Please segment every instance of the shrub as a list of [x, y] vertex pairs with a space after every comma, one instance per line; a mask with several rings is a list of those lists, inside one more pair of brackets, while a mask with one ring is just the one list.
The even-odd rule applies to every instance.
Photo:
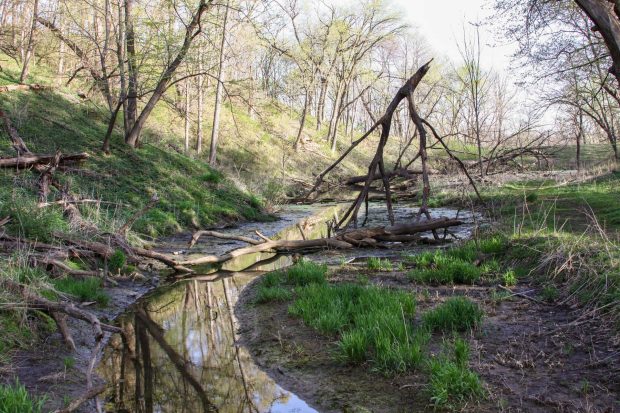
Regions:
[[109, 272], [113, 273], [117, 273], [125, 267], [126, 261], [126, 257], [122, 250], [116, 249], [113, 254], [109, 257], [108, 262], [108, 268]]
[[422, 318], [425, 326], [433, 331], [462, 331], [477, 327], [480, 323], [482, 319], [483, 313], [478, 304], [465, 297], [453, 297], [424, 314]]

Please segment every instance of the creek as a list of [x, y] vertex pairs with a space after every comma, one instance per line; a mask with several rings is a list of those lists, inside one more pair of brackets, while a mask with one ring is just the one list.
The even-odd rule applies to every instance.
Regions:
[[[242, 290], [255, 279], [266, 273], [292, 265], [294, 257], [264, 253], [246, 256], [227, 262], [221, 268], [205, 267], [193, 278], [166, 282], [141, 299], [116, 320], [127, 333], [128, 343], [115, 336], [110, 340], [98, 368], [98, 374], [108, 382], [108, 389], [101, 397], [107, 412], [234, 412], [317, 412], [303, 400], [281, 386], [255, 364], [247, 349], [240, 344], [237, 337], [238, 323], [234, 310]], [[325, 222], [341, 209], [342, 205], [285, 206], [280, 220], [266, 223], [245, 223], [227, 232], [250, 236], [255, 229], [272, 238], [301, 239], [301, 229], [308, 238], [326, 236]], [[332, 265], [364, 259], [370, 256], [394, 256], [437, 247], [396, 245], [394, 248], [344, 251], [325, 251], [309, 254], [306, 258]], [[185, 251], [189, 235], [164, 240], [160, 251], [175, 254], [220, 254], [239, 246], [240, 242], [203, 238], [191, 251]], [[432, 210], [433, 216], [460, 217], [466, 224], [452, 229], [460, 239], [469, 237], [477, 218], [469, 212], [440, 208]], [[385, 211], [383, 203], [370, 203], [368, 226], [385, 225]], [[411, 218], [416, 210], [413, 205], [398, 204], [395, 209], [397, 223]]]

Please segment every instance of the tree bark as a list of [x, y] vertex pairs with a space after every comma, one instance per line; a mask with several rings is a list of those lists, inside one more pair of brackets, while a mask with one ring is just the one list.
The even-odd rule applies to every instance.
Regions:
[[34, 0], [33, 8], [33, 12], [30, 32], [27, 47], [24, 58], [23, 65], [19, 80], [19, 83], [24, 83], [27, 78], [29, 74], [30, 65], [33, 55], [36, 32], [37, 21], [38, 13], [39, 0]]
[[153, 93], [143, 109], [140, 113], [131, 129], [125, 138], [125, 142], [131, 147], [137, 147], [140, 133], [152, 111], [163, 95], [167, 88], [174, 74], [185, 58], [194, 39], [203, 30], [200, 26], [202, 15], [208, 10], [212, 3], [212, 0], [201, 0], [197, 10], [193, 16], [191, 22], [187, 25], [183, 43], [178, 53], [171, 63], [168, 65], [157, 84]]
[[224, 73], [223, 67], [224, 65], [225, 47], [226, 43], [226, 28], [230, 1], [227, 0], [224, 13], [222, 33], [219, 55], [218, 77], [217, 81], [215, 103], [212, 129], [210, 146], [209, 163], [211, 166], [215, 165], [217, 156], [217, 149], [219, 133], [219, 129], [222, 95], [223, 91]]

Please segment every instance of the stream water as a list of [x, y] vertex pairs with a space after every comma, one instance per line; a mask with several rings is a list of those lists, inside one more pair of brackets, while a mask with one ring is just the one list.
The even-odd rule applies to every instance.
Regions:
[[[98, 370], [109, 386], [103, 397], [106, 412], [231, 412], [316, 412], [306, 402], [280, 386], [254, 363], [248, 351], [237, 343], [234, 307], [243, 288], [257, 276], [292, 264], [291, 257], [272, 254], [255, 254], [227, 262], [223, 268], [204, 268], [203, 273], [190, 279], [165, 284], [139, 301], [118, 319], [118, 324], [126, 331], [128, 339], [125, 343], [118, 336], [113, 337], [105, 351]], [[320, 237], [326, 231], [324, 223], [341, 207], [336, 205], [289, 206], [282, 212], [282, 219], [271, 223], [246, 223], [228, 232], [247, 235], [260, 226], [261, 233], [279, 238], [300, 239], [302, 227], [305, 237]], [[204, 238], [191, 254], [220, 254], [242, 244]], [[352, 252], [333, 251], [313, 254], [310, 259], [331, 263], [359, 258], [360, 250]], [[385, 225], [385, 210], [382, 204], [372, 204], [369, 213], [369, 225]], [[174, 238], [167, 241], [163, 252], [190, 255], [185, 251], [187, 239]], [[457, 215], [466, 222], [457, 229], [460, 238], [468, 237], [474, 225], [474, 215], [461, 212]], [[403, 254], [403, 247], [392, 249], [363, 250], [364, 257]], [[415, 211], [414, 206], [398, 205], [395, 210], [397, 222], [409, 218]], [[434, 216], [454, 217], [459, 212], [449, 209], [434, 209]], [[408, 253], [413, 247], [406, 247]]]

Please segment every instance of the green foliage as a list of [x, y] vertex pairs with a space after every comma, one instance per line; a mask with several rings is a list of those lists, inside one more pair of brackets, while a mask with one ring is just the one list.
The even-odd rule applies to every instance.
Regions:
[[72, 369], [75, 365], [75, 358], [74, 358], [71, 356], [67, 356], [63, 358], [63, 364], [66, 370]]
[[0, 217], [11, 216], [11, 221], [5, 226], [9, 233], [19, 235], [32, 240], [38, 240], [42, 242], [50, 242], [52, 239], [52, 232], [63, 232], [68, 229], [68, 225], [64, 219], [60, 208], [54, 207], [38, 208], [34, 199], [23, 194], [5, 193], [0, 187]]
[[369, 257], [367, 260], [367, 265], [368, 269], [376, 271], [392, 271], [392, 264], [390, 260], [388, 259], [382, 259], [378, 257]]
[[473, 264], [438, 251], [431, 254], [426, 253], [415, 257], [413, 260], [417, 267], [408, 273], [408, 277], [416, 282], [441, 284], [460, 283], [472, 284], [480, 278], [481, 274], [481, 269]]
[[99, 305], [106, 306], [109, 302], [109, 296], [102, 290], [103, 284], [101, 279], [93, 277], [89, 277], [81, 280], [77, 280], [72, 278], [67, 277], [54, 280], [53, 283], [56, 290], [69, 294], [81, 301], [96, 301]]
[[431, 330], [436, 331], [463, 331], [477, 327], [482, 322], [483, 312], [479, 305], [466, 297], [453, 297], [448, 299], [431, 310], [422, 315], [424, 325]]
[[301, 260], [283, 273], [284, 282], [290, 285], [299, 286], [303, 286], [314, 283], [322, 284], [326, 282], [327, 265], [323, 264], [318, 264], [308, 260]]
[[258, 289], [256, 295], [255, 302], [261, 304], [271, 302], [282, 302], [290, 300], [292, 297], [292, 293], [289, 289], [282, 287], [278, 286], [270, 287], [266, 287], [261, 285]]
[[429, 392], [431, 401], [436, 408], [454, 410], [458, 410], [461, 406], [467, 402], [476, 400], [485, 396], [484, 388], [480, 379], [477, 374], [468, 368], [469, 352], [469, 347], [466, 341], [462, 339], [456, 338], [451, 349], [446, 349], [443, 354], [430, 360], [428, 366], [430, 373]]
[[543, 288], [541, 292], [541, 296], [543, 300], [549, 302], [553, 302], [558, 298], [559, 294], [558, 290], [555, 286], [548, 285]]
[[108, 270], [112, 273], [117, 273], [124, 268], [127, 259], [123, 251], [119, 249], [116, 249], [113, 254], [109, 257], [108, 262]]
[[423, 332], [418, 332], [413, 328], [412, 319], [415, 313], [415, 302], [409, 293], [402, 291], [395, 291], [384, 288], [351, 284], [330, 285], [326, 284], [311, 284], [295, 289], [297, 298], [289, 308], [289, 313], [300, 318], [308, 325], [325, 334], [339, 335], [337, 346], [337, 357], [343, 361], [355, 364], [370, 362], [375, 369], [385, 374], [392, 374], [405, 371], [418, 366], [423, 357], [423, 348], [429, 336]]
[[509, 269], [502, 275], [502, 279], [505, 286], [515, 286], [517, 283], [517, 277], [515, 272], [513, 269]]
[[45, 398], [31, 397], [25, 387], [16, 380], [14, 384], [4, 385], [0, 385], [0, 413], [43, 413], [43, 406], [45, 402]]

